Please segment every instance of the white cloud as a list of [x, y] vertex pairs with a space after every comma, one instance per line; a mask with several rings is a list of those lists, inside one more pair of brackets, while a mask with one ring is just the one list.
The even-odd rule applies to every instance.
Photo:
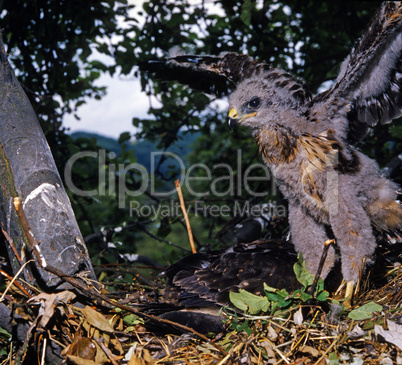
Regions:
[[[125, 79], [117, 74], [112, 77], [109, 75], [103, 75], [96, 81], [96, 85], [107, 87], [107, 95], [100, 100], [88, 99], [86, 103], [78, 108], [77, 114], [81, 120], [77, 120], [72, 114], [65, 115], [63, 121], [63, 126], [69, 128], [70, 132], [79, 131], [86, 131], [93, 132], [117, 138], [123, 132], [135, 133], [136, 129], [132, 124], [132, 117], [143, 118], [148, 118], [147, 113], [149, 106], [149, 100], [146, 94], [142, 92], [139, 80], [131, 76]], [[200, 0], [189, 0], [190, 6], [198, 7], [204, 5], [209, 13], [214, 14], [222, 15], [223, 11], [220, 6], [209, 0], [203, 2]], [[113, 64], [114, 60], [97, 52], [94, 48], [93, 52], [89, 59], [92, 60], [96, 59], [106, 64]], [[131, 15], [133, 17], [138, 18], [137, 12], [142, 9], [143, 0], [129, 0], [129, 3], [136, 5]], [[152, 101], [155, 107], [159, 104], [154, 98]], [[112, 42], [116, 42], [116, 38], [112, 38]], [[119, 26], [125, 26], [122, 22]]]
[[96, 83], [98, 85], [107, 86], [107, 95], [100, 100], [88, 99], [86, 104], [79, 107], [77, 115], [82, 119], [78, 120], [71, 114], [65, 115], [63, 122], [64, 126], [70, 129], [70, 132], [81, 130], [97, 133], [117, 138], [123, 132], [128, 131], [134, 134], [135, 128], [132, 124], [132, 117], [145, 118], [149, 107], [148, 97], [141, 90], [139, 80], [132, 78], [125, 80], [118, 76], [111, 77], [108, 75], [102, 75]]
[[[79, 107], [77, 113], [80, 120], [76, 119], [73, 114], [65, 115], [63, 119], [63, 126], [69, 128], [70, 132], [79, 131], [85, 131], [92, 132], [117, 138], [123, 132], [129, 132], [133, 133], [137, 130], [132, 124], [132, 117], [145, 118], [149, 107], [148, 97], [142, 92], [139, 80], [131, 76], [125, 78], [117, 73], [112, 77], [107, 74], [102, 74], [95, 84], [99, 86], [107, 86], [106, 94], [101, 100], [87, 99], [85, 104]], [[109, 65], [115, 64], [112, 58], [99, 53], [93, 48], [93, 52], [88, 60], [98, 60]], [[130, 15], [133, 17], [138, 18], [136, 14], [142, 7], [144, 0], [131, 0], [128, 2], [136, 6]], [[112, 43], [117, 42], [117, 37], [112, 37]], [[120, 19], [120, 26], [124, 26]]]

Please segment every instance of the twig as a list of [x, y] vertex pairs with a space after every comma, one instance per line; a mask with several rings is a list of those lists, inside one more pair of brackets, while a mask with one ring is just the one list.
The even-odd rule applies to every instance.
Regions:
[[23, 263], [23, 262], [20, 256], [13, 243], [13, 241], [12, 239], [6, 231], [2, 228], [1, 229], [3, 234], [8, 242], [17, 259], [21, 266]]
[[334, 239], [329, 239], [325, 241], [323, 250], [319, 264], [314, 280], [311, 286], [307, 291], [309, 294], [313, 295], [315, 292], [316, 287], [322, 271], [327, 255], [329, 247], [332, 243], [336, 243]]
[[[24, 263], [19, 254], [16, 248], [10, 235], [2, 228], [1, 227], [2, 231], [3, 234], [10, 246], [20, 265], [22, 266]], [[26, 272], [28, 279], [32, 282], [34, 281], [29, 271]]]
[[161, 323], [167, 324], [185, 331], [190, 332], [213, 346], [223, 354], [227, 356], [227, 352], [220, 346], [214, 343], [204, 335], [198, 332], [191, 328], [181, 324], [149, 314], [143, 313], [134, 308], [120, 304], [120, 303], [109, 298], [87, 287], [76, 279], [64, 273], [60, 270], [48, 264], [44, 269], [49, 272], [59, 277], [65, 281], [72, 285], [78, 289], [84, 294], [88, 296], [96, 302], [100, 301], [103, 305], [106, 303], [112, 307], [117, 307], [128, 312], [135, 314], [139, 317], [144, 319], [151, 320]]
[[216, 348], [223, 354], [227, 355], [227, 352], [222, 347], [211, 342], [207, 337], [191, 328], [177, 323], [148, 314], [143, 313], [133, 308], [121, 304], [102, 295], [86, 286], [76, 279], [66, 274], [60, 270], [52, 266], [47, 264], [31, 231], [23, 210], [21, 206], [21, 202], [19, 198], [14, 198], [14, 205], [30, 245], [36, 257], [37, 262], [40, 267], [64, 280], [92, 298], [93, 299], [97, 299], [104, 303], [106, 303], [113, 307], [117, 307], [124, 310], [135, 314], [140, 317], [169, 325], [191, 333], [209, 343]]
[[226, 361], [230, 358], [230, 354], [226, 355], [218, 364], [218, 365], [222, 365], [226, 363]]
[[308, 336], [308, 330], [312, 325], [314, 321], [319, 313], [319, 311], [317, 310], [314, 315], [312, 320], [311, 321], [308, 325], [306, 332], [305, 330], [304, 332], [298, 341], [296, 341], [289, 352], [285, 355], [288, 357], [290, 357], [293, 352], [295, 351], [306, 336]]
[[20, 197], [15, 197], [13, 201], [14, 206], [16, 210], [26, 237], [29, 243], [30, 247], [39, 266], [43, 268], [46, 267], [46, 262], [44, 257], [40, 250], [39, 246], [32, 232], [22, 207]]
[[334, 346], [338, 343], [341, 336], [342, 335], [338, 335], [336, 339], [334, 341], [326, 350], [322, 355], [313, 365], [317, 365], [321, 363], [321, 362], [327, 354], [331, 351]]
[[[7, 278], [11, 281], [5, 292], [3, 294], [1, 298], [0, 299], [0, 303], [4, 298], [4, 297], [9, 288], [13, 283], [29, 298], [31, 298], [31, 297], [30, 293], [26, 290], [20, 282], [16, 281], [15, 281], [20, 272], [23, 267], [18, 271], [15, 277], [12, 277], [4, 271], [2, 270], [0, 270], [0, 274]], [[28, 263], [21, 265], [23, 266], [27, 264]]]
[[179, 178], [175, 182], [176, 189], [178, 193], [180, 204], [182, 210], [186, 225], [190, 244], [192, 252], [192, 253], [196, 253], [196, 250], [193, 237], [190, 223], [187, 212], [185, 206], [184, 200]]
[[266, 340], [270, 345], [273, 351], [275, 351], [281, 358], [282, 359], [278, 361], [274, 364], [276, 365], [279, 364], [283, 361], [284, 361], [288, 364], [290, 364], [290, 362], [280, 350], [278, 350], [278, 346], [276, 346], [267, 338]]
[[[178, 328], [186, 332], [189, 332], [209, 343], [219, 351], [226, 356], [227, 354], [226, 350], [222, 347], [214, 343], [204, 335], [187, 326], [149, 314], [142, 313], [134, 308], [123, 305], [87, 287], [76, 279], [66, 274], [62, 271], [52, 266], [47, 264], [34, 237], [21, 205], [20, 199], [18, 197], [14, 199], [13, 203], [21, 222], [25, 234], [31, 247], [39, 267], [59, 277], [66, 282], [78, 289], [83, 293], [87, 295], [96, 302], [99, 300], [102, 304], [106, 303], [112, 307], [116, 307], [135, 314], [141, 318], [151, 320]], [[32, 260], [26, 262], [20, 270], [21, 271], [26, 264]], [[37, 321], [34, 321], [35, 326]]]
[[149, 231], [142, 225], [140, 223], [140, 229], [145, 233], [152, 238], [161, 242], [163, 242], [180, 249], [186, 251], [186, 252], [190, 252], [191, 251], [187, 249], [162, 238], [158, 237]]
[[101, 348], [112, 363], [114, 365], [118, 365], [118, 364], [114, 358], [113, 354], [111, 352], [105, 345], [102, 341], [96, 338], [94, 338], [94, 339]]
[[[2, 302], [3, 301], [5, 296], [9, 289], [20, 274], [28, 263], [29, 263], [34, 260], [29, 260], [21, 266], [21, 267], [16, 274], [12, 279], [4, 292], [0, 298], [0, 302]], [[24, 289], [23, 291], [30, 297], [30, 296]]]
[[47, 338], [45, 337], [43, 342], [43, 346], [41, 359], [40, 363], [41, 365], [45, 364], [45, 360], [47, 345]]

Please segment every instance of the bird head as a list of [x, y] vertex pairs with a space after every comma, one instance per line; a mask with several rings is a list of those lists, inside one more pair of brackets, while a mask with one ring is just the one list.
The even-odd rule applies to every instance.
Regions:
[[230, 129], [233, 129], [237, 124], [241, 123], [254, 129], [259, 127], [259, 120], [258, 116], [260, 107], [261, 108], [263, 101], [259, 96], [255, 95], [248, 100], [242, 103], [238, 106], [234, 106], [238, 103], [231, 103], [231, 107], [228, 116], [229, 117], [228, 124]]
[[266, 69], [262, 72], [244, 80], [238, 84], [237, 88], [231, 96], [229, 101], [230, 107], [228, 123], [230, 130], [239, 124], [249, 127], [254, 132], [266, 128], [279, 122], [286, 124], [286, 119], [292, 119], [289, 114], [293, 111], [300, 111], [300, 106], [310, 99], [310, 95], [300, 82], [282, 70], [274, 68]]

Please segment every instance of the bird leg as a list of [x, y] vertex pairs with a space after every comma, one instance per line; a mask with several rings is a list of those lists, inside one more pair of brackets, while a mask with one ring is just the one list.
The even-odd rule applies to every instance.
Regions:
[[[289, 220], [291, 231], [292, 241], [297, 252], [301, 252], [306, 262], [306, 266], [309, 271], [314, 274], [318, 271], [323, 254], [322, 243], [327, 241], [328, 237], [324, 226], [316, 221], [312, 216], [306, 214], [300, 206], [295, 204], [289, 203]], [[320, 275], [324, 280], [331, 269], [334, 265], [335, 261], [335, 249], [327, 244], [323, 251], [327, 251], [325, 259], [320, 270]]]
[[353, 303], [353, 295], [355, 295], [359, 292], [362, 275], [364, 269], [365, 263], [366, 260], [364, 258], [360, 272], [359, 279], [355, 288], [354, 283], [355, 282], [351, 281], [346, 282], [345, 300], [343, 304], [347, 309], [351, 308], [351, 307]]

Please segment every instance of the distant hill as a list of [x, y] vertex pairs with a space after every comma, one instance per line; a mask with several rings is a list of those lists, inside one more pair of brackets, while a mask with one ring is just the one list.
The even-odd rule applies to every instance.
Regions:
[[117, 140], [113, 138], [101, 135], [101, 134], [86, 132], [82, 131], [78, 131], [70, 134], [70, 135], [73, 139], [84, 138], [92, 139], [92, 138], [96, 139], [97, 143], [98, 146], [103, 149], [114, 152], [119, 155], [121, 151], [121, 147]]
[[[153, 152], [163, 152], [157, 148], [156, 143], [146, 140], [139, 140], [134, 142], [125, 142], [124, 145], [127, 149], [133, 150], [138, 163], [144, 166], [149, 171], [151, 171], [152, 155]], [[82, 138], [96, 139], [98, 147], [119, 154], [121, 153], [121, 146], [116, 139], [95, 133], [94, 133], [80, 131], [71, 133], [71, 137], [75, 139]], [[192, 146], [194, 142], [200, 135], [199, 133], [188, 133], [186, 134], [181, 134], [181, 138], [176, 143], [169, 147], [167, 151], [178, 156], [186, 163], [186, 157], [192, 150]], [[171, 165], [177, 167], [179, 163], [176, 158], [171, 158], [162, 163], [161, 172], [165, 172]], [[161, 157], [158, 153], [154, 158], [154, 165], [158, 164]]]

